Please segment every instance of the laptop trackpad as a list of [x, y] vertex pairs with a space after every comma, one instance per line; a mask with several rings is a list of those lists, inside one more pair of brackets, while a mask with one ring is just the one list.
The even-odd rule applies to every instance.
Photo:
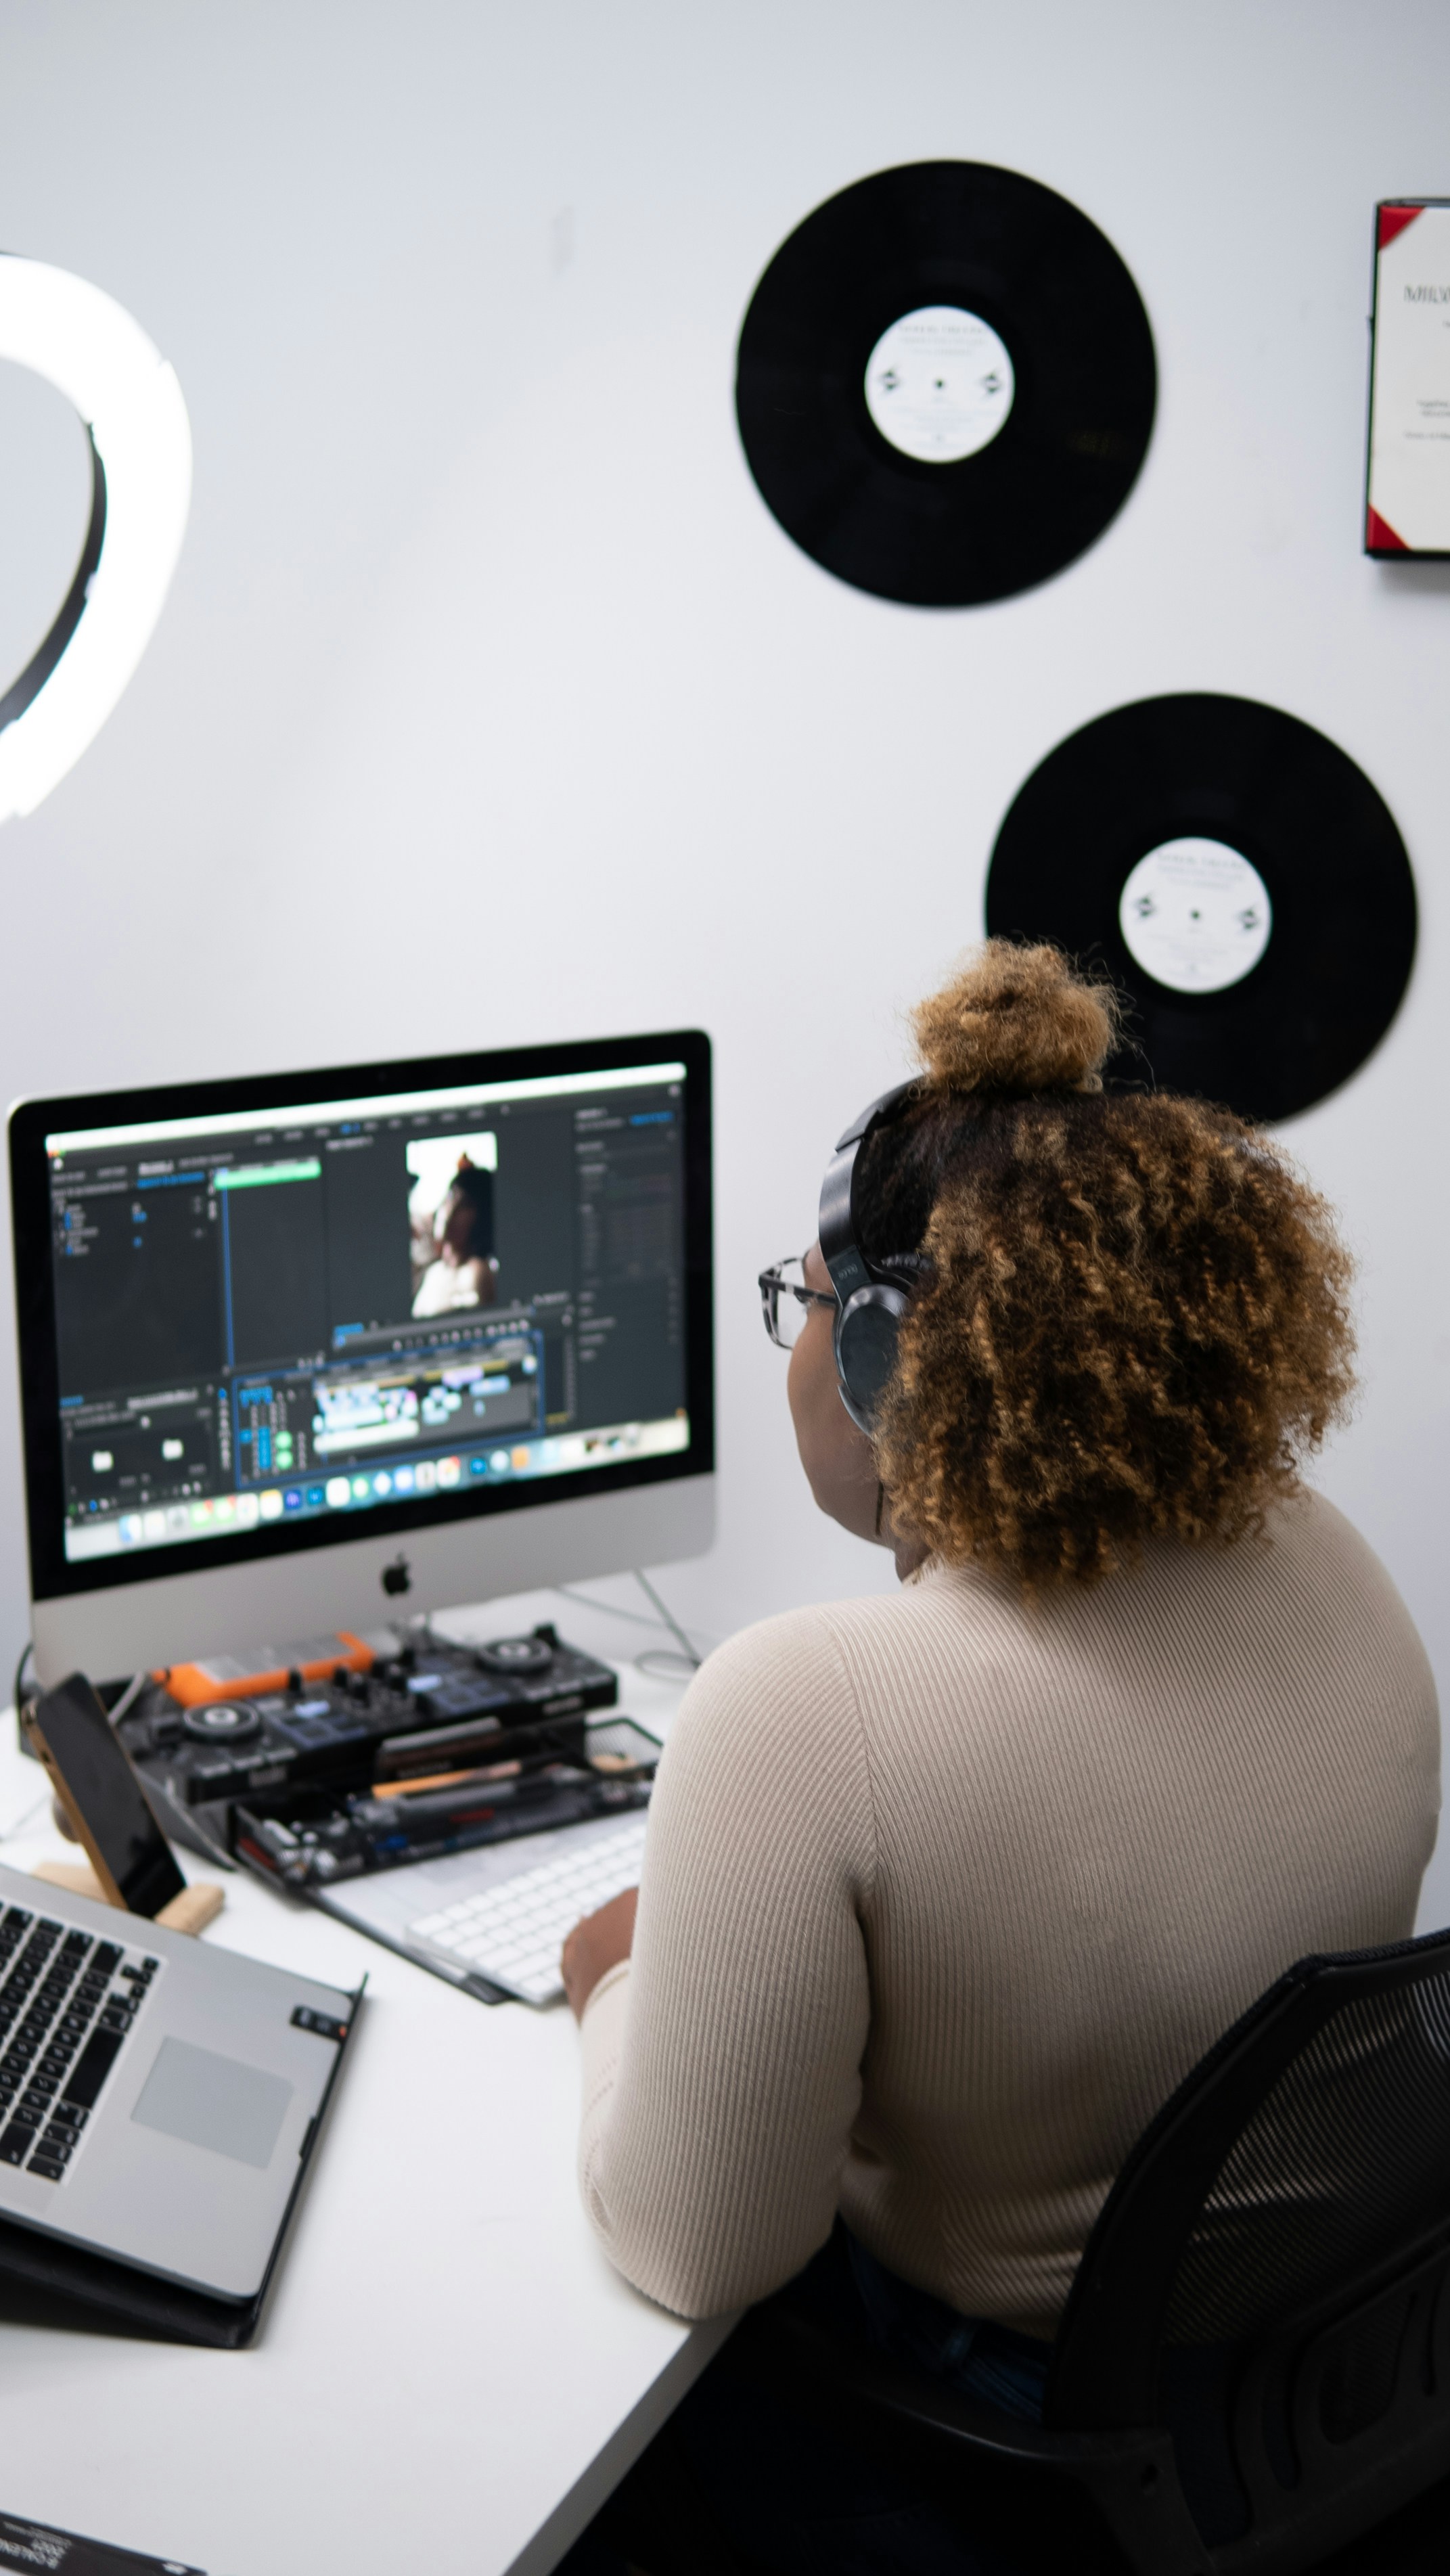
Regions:
[[164, 2041], [131, 2116], [135, 2122], [262, 2169], [268, 2165], [294, 2088], [280, 2077], [171, 2037]]

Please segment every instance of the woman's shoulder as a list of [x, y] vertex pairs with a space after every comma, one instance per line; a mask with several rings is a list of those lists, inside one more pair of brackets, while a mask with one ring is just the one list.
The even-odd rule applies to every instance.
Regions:
[[865, 1711], [887, 1684], [904, 1676], [918, 1660], [961, 1656], [980, 1670], [992, 1661], [994, 1647], [1005, 1645], [1016, 1622], [1009, 1587], [995, 1585], [972, 1570], [929, 1566], [893, 1592], [818, 1602], [777, 1614], [740, 1630], [708, 1658], [688, 1690], [680, 1714], [767, 1708], [779, 1715], [806, 1710], [821, 1716]]
[[780, 1796], [805, 1795], [810, 1782], [825, 1773], [855, 1778], [869, 1703], [842, 1634], [864, 1625], [878, 1632], [894, 1604], [879, 1600], [808, 1605], [764, 1619], [738, 1631], [710, 1655], [692, 1679], [670, 1729], [657, 1794], [672, 1802], [682, 1794], [696, 1797], [718, 1787], [738, 1803], [740, 1780], [773, 1781]]
[[1397, 1644], [1416, 1665], [1425, 1664], [1424, 1650], [1410, 1612], [1387, 1568], [1359, 1527], [1323, 1494], [1305, 1486], [1268, 1517], [1258, 1551], [1272, 1576], [1314, 1622], [1350, 1623], [1368, 1644], [1374, 1636], [1383, 1644]]
[[806, 1604], [756, 1621], [735, 1632], [706, 1658], [686, 1692], [685, 1709], [705, 1699], [729, 1696], [741, 1691], [790, 1691], [806, 1680], [828, 1689], [840, 1678], [840, 1656], [832, 1625], [838, 1612], [887, 1607], [885, 1603]]
[[970, 1617], [983, 1611], [995, 1587], [972, 1568], [949, 1568], [930, 1563], [891, 1591], [830, 1599], [783, 1611], [742, 1628], [713, 1653], [702, 1670], [743, 1668], [755, 1671], [781, 1663], [813, 1662], [827, 1667], [838, 1661], [846, 1639], [890, 1638], [907, 1635], [945, 1610], [950, 1617]]
[[1205, 1649], [1259, 1667], [1267, 1642], [1297, 1661], [1370, 1667], [1416, 1702], [1435, 1703], [1428, 1665], [1415, 1625], [1386, 1568], [1356, 1526], [1324, 1496], [1306, 1487], [1268, 1514], [1263, 1529], [1232, 1542], [1153, 1541], [1138, 1565], [1089, 1587], [1062, 1586], [1027, 1596], [1015, 1580], [976, 1565], [930, 1562], [897, 1590], [806, 1605], [743, 1628], [709, 1658], [687, 1693], [680, 1717], [711, 1728], [813, 1730], [853, 1716], [870, 1726], [873, 1713], [950, 1702], [959, 1721], [1039, 1690], [1108, 1666], [1119, 1675]]

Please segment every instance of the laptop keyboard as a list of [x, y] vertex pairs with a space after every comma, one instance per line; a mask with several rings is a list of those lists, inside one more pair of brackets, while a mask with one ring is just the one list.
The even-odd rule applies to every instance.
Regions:
[[409, 1925], [406, 1937], [444, 1953], [474, 1974], [536, 2005], [548, 2004], [563, 1992], [560, 1958], [563, 1941], [579, 1920], [638, 1882], [647, 1822], [642, 1814], [612, 1833], [562, 1851], [545, 1863]]
[[88, 2118], [142, 2008], [161, 1963], [156, 1958], [11, 1905], [0, 1918], [0, 2163], [55, 2183], [62, 2181]]

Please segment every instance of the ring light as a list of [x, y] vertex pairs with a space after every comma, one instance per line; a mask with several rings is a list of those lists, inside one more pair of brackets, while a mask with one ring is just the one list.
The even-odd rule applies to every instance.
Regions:
[[70, 589], [43, 643], [0, 700], [0, 821], [32, 812], [82, 755], [122, 696], [157, 622], [182, 545], [191, 492], [191, 434], [176, 375], [128, 312], [100, 290], [70, 272], [0, 253], [0, 355], [33, 371], [71, 400], [87, 431], [92, 465], [92, 505], [88, 531]]

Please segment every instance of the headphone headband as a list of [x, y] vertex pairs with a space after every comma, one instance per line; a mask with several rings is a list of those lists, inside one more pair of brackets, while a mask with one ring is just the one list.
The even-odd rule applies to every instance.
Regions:
[[909, 1295], [892, 1270], [867, 1258], [857, 1240], [854, 1198], [858, 1156], [865, 1141], [918, 1086], [911, 1081], [898, 1085], [869, 1104], [841, 1135], [823, 1180], [818, 1217], [818, 1240], [837, 1295], [834, 1344], [840, 1398], [853, 1421], [869, 1434], [879, 1397], [894, 1369], [900, 1321], [909, 1308]]
[[864, 1108], [839, 1137], [821, 1189], [818, 1232], [822, 1253], [842, 1300], [868, 1279], [878, 1275], [860, 1251], [856, 1241], [854, 1195], [856, 1167], [860, 1148], [872, 1131], [918, 1086], [912, 1081], [896, 1086]]

